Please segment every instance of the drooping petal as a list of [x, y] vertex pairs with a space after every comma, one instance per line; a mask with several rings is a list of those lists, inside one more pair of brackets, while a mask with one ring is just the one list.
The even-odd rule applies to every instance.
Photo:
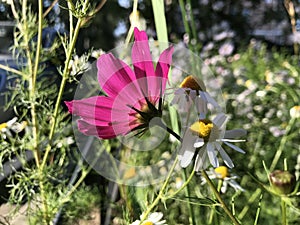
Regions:
[[198, 148], [202, 147], [205, 143], [203, 138], [197, 138], [196, 142], [194, 143], [194, 147], [197, 148]]
[[207, 168], [209, 163], [207, 159], [207, 153], [204, 149], [200, 149], [199, 153], [197, 155], [195, 162], [195, 171], [199, 171], [203, 169], [206, 169]]
[[197, 136], [194, 136], [191, 132], [190, 130], [187, 130], [184, 135], [182, 143], [181, 148], [178, 153], [180, 161], [180, 166], [184, 168], [188, 166], [190, 164], [193, 157], [196, 149], [194, 146], [195, 141], [197, 138]]
[[199, 115], [199, 119], [205, 119], [208, 111], [207, 104], [206, 100], [205, 102], [204, 99], [198, 96], [195, 99], [195, 103], [197, 110], [197, 111]]
[[[127, 64], [121, 60], [116, 58], [110, 53], [101, 55], [97, 62], [98, 76], [98, 80], [100, 85], [107, 95], [113, 98], [118, 95], [120, 91], [128, 85], [133, 83], [136, 79], [135, 75], [131, 68]], [[128, 94], [141, 96], [139, 88], [131, 84], [132, 92]]]
[[206, 146], [208, 156], [211, 163], [214, 167], [218, 167], [219, 165], [219, 163], [217, 157], [215, 148], [214, 143], [212, 143], [208, 142]]
[[220, 109], [220, 106], [219, 105], [213, 97], [212, 98], [208, 92], [202, 92], [203, 95], [201, 97], [205, 98], [206, 102], [207, 102], [213, 105], [214, 108]]
[[225, 163], [229, 168], [233, 168], [234, 166], [234, 165], [231, 159], [219, 143], [215, 143], [218, 150], [222, 158]]

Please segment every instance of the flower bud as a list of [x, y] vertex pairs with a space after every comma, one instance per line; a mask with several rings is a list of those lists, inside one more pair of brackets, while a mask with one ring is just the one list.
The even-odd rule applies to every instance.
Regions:
[[275, 170], [269, 175], [270, 177], [271, 184], [273, 188], [274, 191], [278, 194], [282, 195], [286, 195], [290, 193], [294, 190], [295, 186], [295, 180], [296, 182], [295, 176], [288, 171]]

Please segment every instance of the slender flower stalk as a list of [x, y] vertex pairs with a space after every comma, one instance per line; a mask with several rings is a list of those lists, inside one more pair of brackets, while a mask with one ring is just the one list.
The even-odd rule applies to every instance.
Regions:
[[215, 196], [221, 205], [225, 212], [231, 220], [235, 225], [240, 225], [240, 223], [239, 222], [231, 212], [223, 200], [220, 194], [208, 176], [205, 170], [202, 170], [201, 172], [202, 176], [203, 176], [213, 192]]
[[286, 225], [289, 223], [287, 223], [286, 208], [286, 203], [282, 197], [281, 199], [281, 208], [282, 216], [281, 214], [282, 220], [282, 225]]
[[[83, 17], [79, 17], [75, 28], [74, 30], [74, 34], [71, 38], [71, 42], [66, 53], [65, 67], [64, 68], [62, 75], [62, 79], [59, 90], [52, 118], [50, 131], [49, 136], [49, 140], [43, 159], [41, 166], [43, 168], [47, 162], [48, 156], [51, 150], [52, 144], [53, 139], [56, 127], [59, 110], [61, 101], [63, 94], [64, 89], [68, 79], [69, 73], [69, 64], [71, 60], [72, 56], [80, 29], [82, 25], [82, 21], [85, 19]], [[85, 0], [82, 9], [83, 13], [89, 6], [89, 0]]]
[[160, 191], [157, 196], [152, 203], [147, 209], [143, 215], [143, 217], [141, 219], [141, 223], [145, 220], [154, 208], [158, 204], [160, 200], [164, 198], [164, 193], [166, 189], [172, 174], [173, 173], [176, 166], [178, 162], [178, 156], [176, 156], [176, 157], [171, 168], [170, 169], [166, 179], [161, 188]]

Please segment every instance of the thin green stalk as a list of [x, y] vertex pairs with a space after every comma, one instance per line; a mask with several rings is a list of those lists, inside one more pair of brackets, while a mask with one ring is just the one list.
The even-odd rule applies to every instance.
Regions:
[[261, 209], [261, 201], [263, 196], [261, 193], [258, 206], [256, 213], [254, 224], [255, 225], [259, 224], [258, 223], [258, 221]]
[[295, 118], [291, 118], [286, 128], [286, 131], [280, 142], [279, 148], [277, 150], [270, 167], [269, 171], [273, 171], [275, 168], [279, 160], [284, 149], [284, 147], [288, 139], [289, 135], [289, 134], [291, 130], [294, 125], [295, 121]]
[[189, 25], [187, 19], [187, 14], [185, 9], [185, 5], [183, 0], [179, 0], [179, 4], [182, 16], [183, 23], [184, 25], [185, 31], [189, 36], [189, 38], [191, 33], [190, 30]]
[[74, 30], [73, 19], [73, 14], [72, 9], [73, 11], [72, 7], [73, 8], [71, 3], [69, 0], [67, 3], [69, 11], [69, 37], [70, 37], [69, 41], [72, 42], [73, 34]]
[[194, 17], [192, 10], [191, 0], [187, 0], [187, 2], [190, 6], [190, 10], [191, 26], [191, 31], [193, 38], [196, 42], [198, 41], [198, 37], [197, 33], [196, 28]]
[[240, 225], [240, 224], [236, 218], [234, 217], [232, 213], [227, 206], [221, 197], [220, 193], [219, 193], [214, 185], [208, 176], [205, 170], [202, 170], [201, 172], [202, 176], [203, 176], [213, 192], [215, 196], [221, 205], [225, 212], [231, 220], [235, 225]]
[[33, 143], [33, 152], [35, 160], [37, 167], [39, 167], [40, 163], [40, 155], [38, 147], [38, 143], [37, 126], [36, 120], [35, 99], [35, 85], [32, 59], [31, 56], [30, 47], [29, 45], [30, 41], [28, 35], [27, 13], [27, 0], [23, 0], [22, 3], [22, 21], [19, 21], [18, 24], [19, 28], [23, 34], [24, 42], [25, 44], [26, 42], [26, 47], [25, 49], [28, 67], [29, 80], [29, 89], [30, 107], [30, 111], [32, 119], [32, 123]]
[[165, 196], [165, 199], [170, 199], [172, 198], [184, 189], [185, 189], [185, 188], [189, 183], [193, 177], [195, 173], [195, 170], [193, 169], [190, 175], [186, 180], [182, 186], [176, 191], [167, 196]]
[[2, 69], [8, 72], [10, 72], [21, 76], [24, 77], [27, 75], [18, 70], [11, 68], [8, 66], [0, 64], [0, 69]]
[[287, 223], [286, 208], [286, 204], [284, 200], [283, 199], [282, 197], [281, 199], [281, 206], [282, 216], [281, 214], [282, 218], [282, 225], [286, 225], [289, 223]]
[[250, 205], [254, 202], [259, 195], [263, 196], [261, 194], [261, 189], [259, 188], [258, 187], [254, 193], [253, 193], [249, 199], [247, 204], [244, 205], [244, 207], [239, 214], [238, 217], [239, 220], [242, 220], [249, 210], [250, 209]]
[[[57, 121], [60, 105], [63, 93], [69, 74], [69, 64], [72, 57], [72, 53], [73, 53], [81, 25], [82, 25], [83, 17], [79, 17], [81, 18], [78, 18], [76, 26], [74, 30], [74, 34], [71, 38], [71, 42], [67, 53], [64, 70], [63, 69], [62, 79], [60, 87], [55, 106], [53, 114], [51, 126], [49, 136], [49, 142], [46, 149], [41, 166], [43, 168], [46, 164], [49, 153], [51, 150], [53, 138], [55, 132]], [[83, 5], [83, 7], [82, 11], [85, 11], [88, 6], [88, 0], [86, 0]]]
[[[214, 218], [215, 212], [215, 207], [213, 204], [211, 211], [209, 219], [209, 224], [212, 224]], [[220, 192], [222, 186], [223, 180], [219, 179], [218, 182], [217, 191]], [[214, 194], [214, 198], [216, 198], [215, 196]]]
[[[134, 27], [132, 23], [127, 34], [127, 36], [125, 40], [125, 45], [127, 46], [129, 43], [131, 39], [134, 29]], [[137, 16], [137, 10], [138, 4], [138, 0], [134, 0], [133, 3], [133, 7], [132, 14], [133, 16]]]
[[34, 81], [33, 85], [35, 88], [35, 84], [37, 76], [39, 64], [41, 51], [42, 45], [42, 32], [43, 14], [43, 2], [42, 0], [38, 0], [38, 31], [37, 36], [36, 51], [34, 67], [33, 72], [33, 81]]
[[[196, 221], [193, 207], [189, 200], [188, 201], [188, 206], [191, 222], [192, 225], [196, 225]], [[191, 195], [189, 186], [187, 185], [185, 188], [185, 192], [187, 197], [189, 198]], [[187, 177], [187, 171], [185, 168], [183, 171], [183, 174], [185, 182], [186, 182], [188, 178]]]
[[161, 188], [160, 191], [155, 199], [152, 203], [147, 209], [143, 215], [143, 216], [141, 219], [140, 225], [145, 220], [153, 209], [154, 209], [161, 199], [163, 199], [165, 190], [168, 184], [172, 174], [178, 162], [178, 156], [176, 156], [176, 157], [166, 179]]

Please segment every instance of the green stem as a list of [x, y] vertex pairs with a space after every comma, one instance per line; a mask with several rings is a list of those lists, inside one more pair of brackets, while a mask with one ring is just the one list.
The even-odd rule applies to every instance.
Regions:
[[208, 176], [205, 170], [202, 170], [201, 172], [202, 176], [203, 176], [213, 192], [215, 196], [221, 205], [225, 212], [229, 217], [233, 223], [233, 224], [237, 225], [241, 225], [240, 224], [236, 218], [233, 215], [221, 197], [220, 193], [219, 193], [214, 185]]
[[[195, 216], [192, 204], [191, 205], [190, 201], [188, 201], [188, 207], [190, 215], [191, 220], [191, 224], [193, 225], [197, 225], [196, 224]], [[185, 191], [186, 195], [189, 199], [191, 195], [189, 186], [187, 185], [186, 184]], [[187, 171], [185, 168], [183, 171], [183, 174], [185, 182], [186, 182], [188, 178], [187, 177]]]
[[2, 69], [8, 72], [9, 72], [19, 75], [23, 77], [27, 76], [26, 75], [20, 71], [12, 68], [8, 66], [0, 64], [0, 69]]
[[[69, 73], [69, 64], [72, 57], [72, 53], [73, 53], [81, 25], [82, 25], [83, 17], [79, 17], [81, 18], [78, 18], [76, 26], [74, 30], [74, 34], [71, 38], [71, 42], [67, 53], [64, 70], [62, 75], [62, 79], [60, 87], [55, 106], [52, 119], [51, 127], [49, 135], [49, 142], [46, 149], [41, 166], [44, 167], [47, 161], [47, 159], [52, 147], [52, 143], [56, 127], [59, 110], [62, 97], [65, 86], [68, 79]], [[82, 11], [86, 11], [86, 9], [88, 6], [88, 0], [86, 0], [83, 5]]]
[[197, 34], [195, 22], [194, 17], [192, 10], [191, 0], [187, 0], [187, 4], [188, 3], [190, 7], [190, 11], [189, 14], [190, 12], [191, 24], [191, 31], [193, 38], [195, 41], [196, 44], [198, 40], [198, 36]]
[[193, 177], [195, 173], [195, 172], [194, 168], [190, 175], [186, 180], [184, 184], [176, 191], [167, 196], [165, 196], [165, 199], [169, 199], [172, 198], [184, 189], [185, 189], [185, 188], [191, 180]]
[[[211, 211], [209, 219], [209, 224], [212, 224], [214, 218], [215, 212], [215, 205], [213, 205]], [[217, 191], [220, 192], [222, 185], [223, 182], [220, 178], [218, 181]], [[214, 199], [216, 199], [215, 195], [214, 194]]]
[[187, 19], [187, 14], [185, 9], [185, 5], [183, 0], [179, 0], [179, 4], [182, 16], [183, 23], [184, 25], [185, 31], [189, 36], [189, 38], [191, 33], [190, 30], [189, 25]]
[[288, 223], [287, 224], [286, 209], [286, 205], [285, 201], [281, 198], [281, 204], [282, 218], [282, 225], [287, 225]]
[[286, 128], [286, 130], [285, 134], [282, 138], [280, 142], [280, 144], [278, 150], [277, 150], [270, 167], [269, 171], [273, 171], [275, 168], [280, 158], [283, 151], [285, 145], [288, 139], [289, 135], [290, 132], [295, 122], [295, 118], [291, 118]]
[[161, 188], [160, 191], [155, 199], [152, 203], [147, 209], [143, 215], [143, 218], [142, 216], [140, 224], [147, 218], [150, 213], [159, 202], [163, 198], [165, 190], [168, 184], [172, 174], [177, 164], [178, 160], [178, 156], [177, 155], [173, 163], [172, 167], [171, 167], [166, 179]]

